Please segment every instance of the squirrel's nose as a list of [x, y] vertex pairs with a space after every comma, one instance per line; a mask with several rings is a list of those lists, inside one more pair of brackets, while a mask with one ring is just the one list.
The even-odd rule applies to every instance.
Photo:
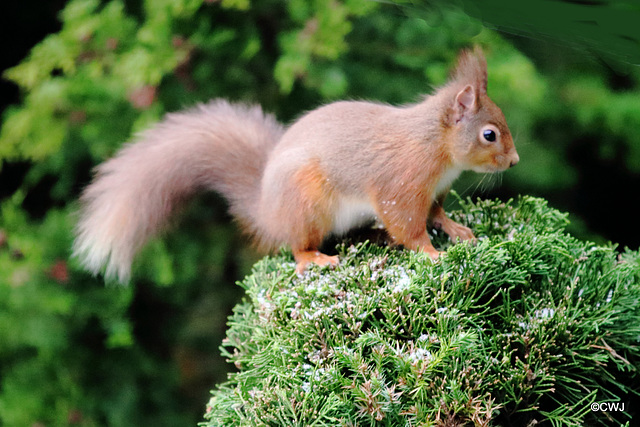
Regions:
[[519, 162], [519, 158], [518, 154], [514, 152], [514, 154], [510, 162], [510, 168], [514, 166]]

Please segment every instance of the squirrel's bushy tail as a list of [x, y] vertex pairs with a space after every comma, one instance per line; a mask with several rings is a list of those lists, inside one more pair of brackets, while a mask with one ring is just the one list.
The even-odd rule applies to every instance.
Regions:
[[255, 233], [256, 215], [262, 175], [269, 153], [280, 138], [285, 129], [272, 116], [264, 113], [260, 107], [229, 103], [223, 100], [215, 100], [185, 112], [168, 114], [165, 119], [153, 128], [142, 133], [135, 142], [126, 146], [113, 158], [98, 166], [95, 178], [82, 195], [74, 251], [86, 268], [96, 274], [106, 266], [105, 275], [108, 279], [116, 277], [122, 282], [128, 281], [133, 257], [149, 238], [163, 228], [175, 208], [200, 189], [214, 189], [228, 200], [231, 213], [249, 233]]

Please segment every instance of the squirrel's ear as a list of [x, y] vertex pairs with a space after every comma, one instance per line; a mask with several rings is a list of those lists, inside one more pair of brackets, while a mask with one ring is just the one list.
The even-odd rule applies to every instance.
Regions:
[[459, 55], [457, 66], [454, 73], [453, 79], [459, 83], [464, 84], [473, 84], [478, 92], [486, 94], [487, 88], [487, 65], [486, 60], [480, 48], [476, 46], [473, 51], [469, 50], [465, 50]]
[[461, 90], [457, 93], [453, 107], [453, 119], [454, 123], [457, 123], [464, 117], [475, 111], [476, 103], [476, 95], [474, 87], [471, 85], [467, 85]]

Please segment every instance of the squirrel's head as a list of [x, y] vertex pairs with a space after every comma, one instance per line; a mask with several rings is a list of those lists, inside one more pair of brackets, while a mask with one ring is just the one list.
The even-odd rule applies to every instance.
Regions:
[[450, 136], [452, 157], [456, 167], [482, 172], [494, 172], [506, 170], [518, 163], [519, 159], [513, 140], [502, 111], [487, 95], [487, 67], [485, 58], [480, 49], [476, 47], [473, 51], [465, 50], [461, 54], [451, 80], [443, 90], [449, 107], [443, 119], [443, 124]]

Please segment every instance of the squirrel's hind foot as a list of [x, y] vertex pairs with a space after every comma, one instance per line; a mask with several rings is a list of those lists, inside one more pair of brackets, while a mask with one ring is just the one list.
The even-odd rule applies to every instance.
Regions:
[[297, 274], [301, 274], [305, 271], [309, 264], [315, 263], [320, 266], [324, 266], [328, 265], [335, 266], [340, 262], [338, 256], [330, 256], [322, 253], [317, 250], [306, 250], [304, 251], [294, 251], [294, 257], [296, 261], [297, 265], [295, 270]]

